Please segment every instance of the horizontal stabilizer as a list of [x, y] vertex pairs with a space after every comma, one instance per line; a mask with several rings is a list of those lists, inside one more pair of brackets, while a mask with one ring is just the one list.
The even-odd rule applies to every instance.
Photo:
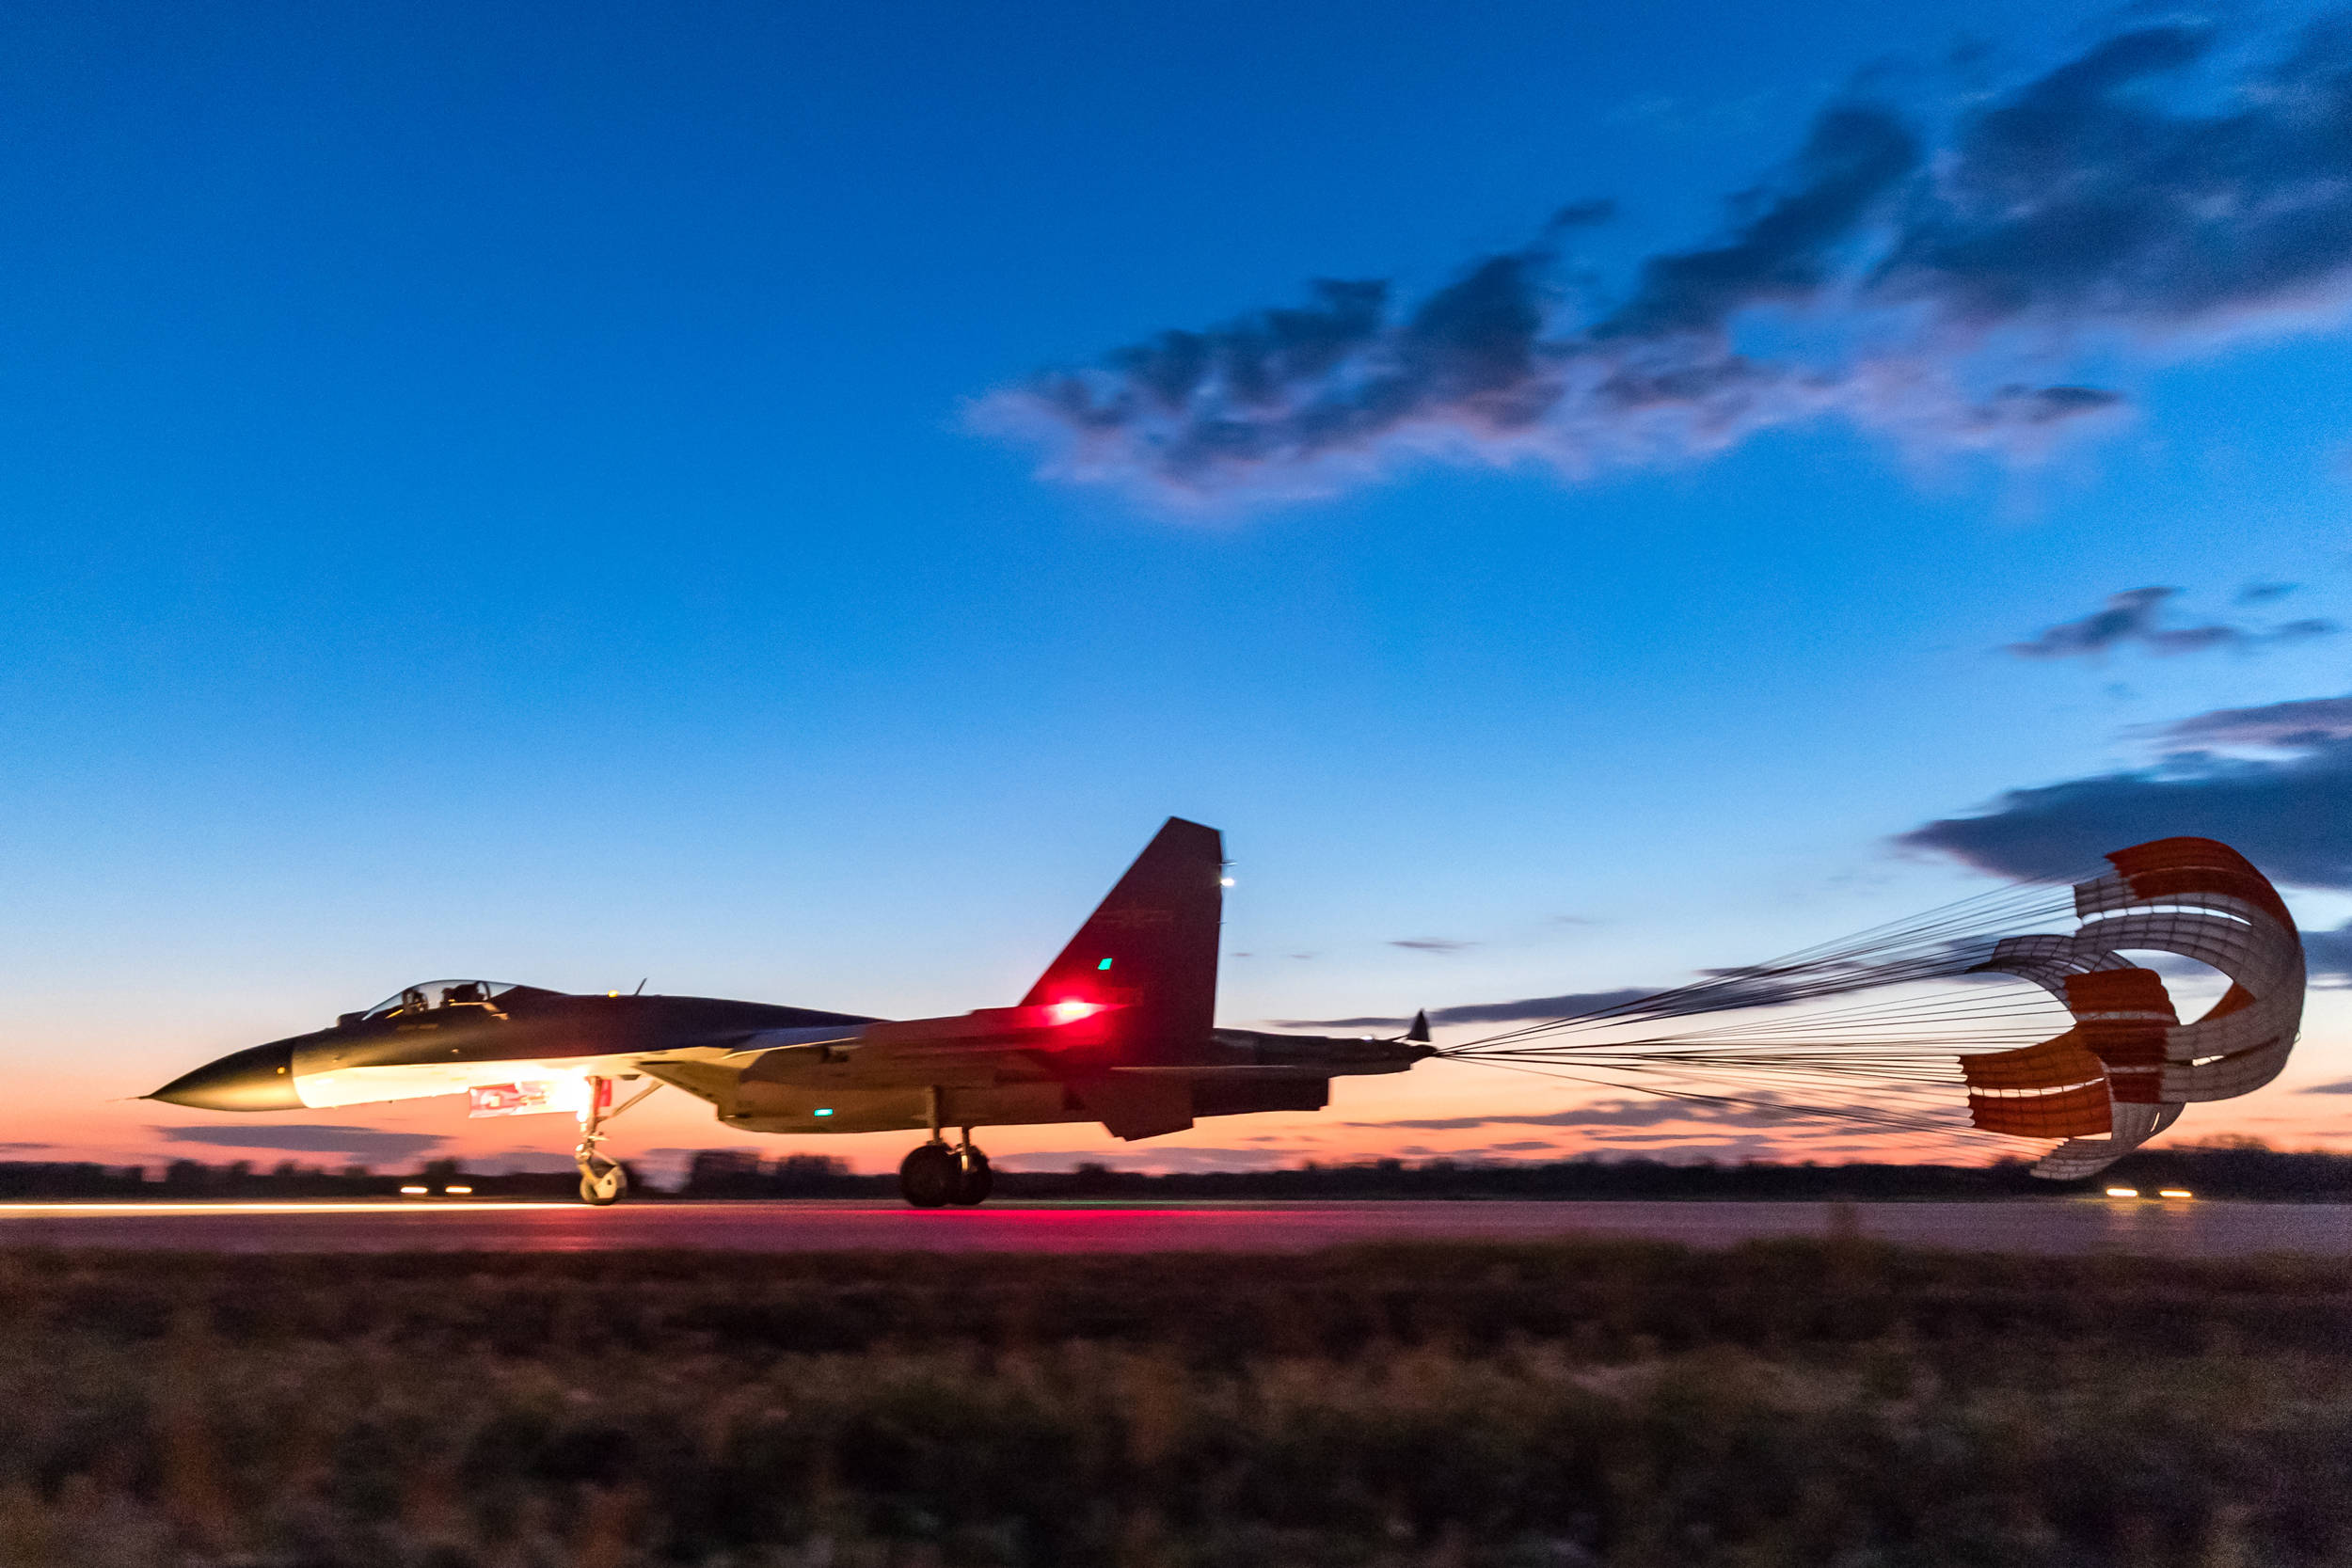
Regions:
[[1184, 1131], [1194, 1123], [1194, 1097], [1191, 1083], [1182, 1079], [1103, 1075], [1071, 1080], [1066, 1086], [1071, 1096], [1115, 1136], [1128, 1141]]

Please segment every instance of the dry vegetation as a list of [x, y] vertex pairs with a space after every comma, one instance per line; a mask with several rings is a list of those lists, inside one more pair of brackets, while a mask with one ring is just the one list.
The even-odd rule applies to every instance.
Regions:
[[2328, 1259], [2203, 1264], [1938, 1257], [1832, 1240], [1700, 1254], [1645, 1244], [1364, 1250], [1279, 1259], [644, 1255], [312, 1259], [0, 1254], [0, 1561], [10, 1565], [868, 1563], [1707, 1565], [2339, 1563], [2352, 1560], [2352, 1266]]

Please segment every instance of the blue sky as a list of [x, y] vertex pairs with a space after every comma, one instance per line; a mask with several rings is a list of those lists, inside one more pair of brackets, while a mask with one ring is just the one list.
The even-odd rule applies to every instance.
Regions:
[[[1133, 461], [1106, 484], [1055, 477], [1057, 447], [989, 433], [1039, 373], [1306, 299], [1311, 278], [1388, 278], [1402, 311], [1491, 256], [1522, 254], [1564, 205], [1613, 199], [1611, 222], [1553, 232], [1552, 286], [1596, 319], [1641, 295], [1642, 261], [1711, 245], [1768, 203], [1825, 105], [1865, 95], [1936, 137], [2127, 25], [2099, 7], [1374, 6], [975, 7], [147, 7], [94, 5], [13, 12], [0, 26], [0, 185], [18, 219], [0, 239], [0, 1053], [27, 1085], [0, 1138], [131, 1158], [193, 1114], [112, 1104], [224, 1048], [308, 1027], [429, 974], [745, 995], [909, 1015], [1012, 998], [1165, 814], [1218, 824], [1236, 861], [1225, 1017], [1324, 1017], [1671, 980], [1988, 886], [1983, 872], [1891, 840], [2026, 789], [2153, 765], [2149, 725], [2344, 691], [2343, 637], [2260, 640], [2293, 621], [2352, 619], [2352, 545], [2343, 531], [2352, 395], [2333, 273], [2282, 309], [2010, 322], [1994, 358], [2129, 399], [2005, 446], [1835, 411], [1581, 475], [1487, 434], [1372, 442], [1336, 468], [1271, 466], [1180, 496]], [[2238, 628], [2211, 648], [2031, 658], [2002, 651], [2146, 585], [2177, 587], [2161, 625]], [[1762, 360], [1787, 337], [1883, 330], [1880, 317], [1761, 309], [1729, 330]], [[1363, 1103], [1526, 1103], [1520, 1082], [1465, 1077]], [[2299, 12], [2233, 20], [2219, 53], [2286, 49]], [[2331, 872], [2290, 893], [2317, 925], [2352, 914]], [[2303, 1053], [2314, 1081], [2346, 1069], [2322, 1006]], [[721, 1140], [684, 1105], [660, 1126], [680, 1147]], [[443, 1106], [398, 1116], [484, 1148]]]

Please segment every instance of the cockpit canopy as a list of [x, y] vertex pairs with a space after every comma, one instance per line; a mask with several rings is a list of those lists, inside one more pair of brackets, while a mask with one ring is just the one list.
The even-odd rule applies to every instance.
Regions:
[[452, 1007], [493, 1007], [498, 999], [514, 990], [531, 989], [512, 983], [483, 980], [443, 979], [410, 986], [358, 1016], [369, 1020]]

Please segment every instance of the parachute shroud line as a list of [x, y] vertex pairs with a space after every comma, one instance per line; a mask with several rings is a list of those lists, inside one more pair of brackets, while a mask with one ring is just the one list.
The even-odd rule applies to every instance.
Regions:
[[[1712, 974], [1690, 985], [1444, 1048], [1442, 1055], [1530, 1070], [1574, 1066], [1576, 1080], [1665, 1096], [1864, 1123], [2058, 1141], [2033, 1168], [2060, 1180], [2093, 1175], [2175, 1121], [2186, 1104], [2242, 1096], [2282, 1070], [2298, 1033], [2307, 977], [2300, 936], [2277, 890], [2247, 859], [2215, 840], [2178, 836], [2108, 854], [2109, 870], [2074, 884], [2026, 883], [1757, 965]], [[2198, 1019], [2183, 1022], [2159, 973], [2123, 955], [2167, 953], [2210, 967], [2231, 982], [2225, 994]], [[2075, 930], [2016, 932], [2016, 927], [2072, 916]], [[1888, 996], [1833, 1006], [1804, 1006], [1868, 990]], [[1641, 1026], [1687, 1018], [1692, 1025], [1669, 1034], [1640, 1033]], [[2036, 990], [1992, 991], [2005, 978]]]

